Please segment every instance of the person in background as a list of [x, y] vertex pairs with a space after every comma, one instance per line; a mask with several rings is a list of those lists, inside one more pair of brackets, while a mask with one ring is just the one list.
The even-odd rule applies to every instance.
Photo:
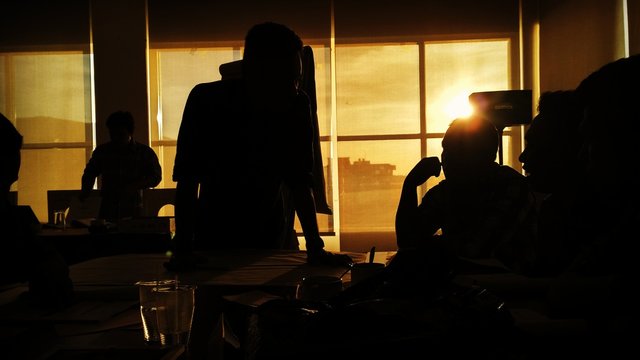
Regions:
[[110, 141], [97, 146], [83, 172], [80, 200], [86, 199], [94, 185], [96, 178], [101, 177], [101, 202], [99, 218], [111, 220], [140, 216], [142, 208], [142, 190], [155, 187], [159, 184], [162, 178], [162, 170], [157, 156], [153, 150], [147, 145], [139, 143], [133, 140], [134, 126], [134, 119], [130, 112], [122, 111], [116, 111], [107, 118], [106, 125], [109, 131]]
[[[533, 243], [535, 227], [535, 201], [524, 176], [511, 167], [500, 165], [495, 161], [499, 143], [499, 134], [494, 125], [484, 118], [475, 115], [469, 119], [461, 118], [453, 120], [445, 134], [442, 143], [442, 169], [446, 178], [427, 191], [419, 205], [415, 189], [432, 177], [440, 174], [440, 163], [436, 157], [422, 158], [405, 178], [396, 215], [396, 232], [399, 251], [424, 247], [425, 242], [438, 242], [449, 249], [457, 259], [496, 259], [513, 272], [528, 273], [535, 261]], [[457, 271], [467, 271], [458, 266]]]
[[9, 200], [10, 187], [18, 178], [21, 157], [20, 152], [22, 145], [22, 136], [5, 116], [0, 113], [0, 228], [2, 232], [0, 243], [2, 250], [2, 257], [0, 261], [0, 286], [7, 286], [18, 283], [28, 282], [29, 289], [26, 294], [29, 302], [41, 307], [58, 309], [70, 305], [74, 299], [73, 284], [69, 276], [69, 268], [60, 254], [47, 242], [40, 239], [37, 235], [39, 224], [32, 213], [28, 207], [12, 205]]
[[290, 214], [295, 210], [305, 237], [308, 262], [314, 264], [348, 264], [351, 260], [347, 255], [327, 252], [319, 232], [313, 190], [313, 128], [309, 98], [299, 89], [302, 67], [301, 61], [302, 41], [295, 32], [282, 24], [267, 22], [254, 25], [246, 34], [241, 77], [199, 84], [194, 87], [188, 97], [179, 131], [173, 178], [177, 182], [175, 210], [176, 219], [175, 252], [168, 266], [174, 269], [189, 268], [195, 264], [194, 250], [231, 248], [298, 249], [299, 245]]
[[527, 178], [533, 190], [541, 199], [538, 206], [538, 218], [536, 248], [537, 260], [535, 274], [539, 276], [555, 276], [566, 269], [580, 250], [581, 245], [574, 235], [571, 228], [576, 219], [575, 209], [584, 175], [583, 165], [577, 157], [580, 149], [579, 126], [583, 114], [575, 90], [546, 91], [539, 97], [538, 112], [525, 135], [526, 145], [519, 157], [527, 174]]

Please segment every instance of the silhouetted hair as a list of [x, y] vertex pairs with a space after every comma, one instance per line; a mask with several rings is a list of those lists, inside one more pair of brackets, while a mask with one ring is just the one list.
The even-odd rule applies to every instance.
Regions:
[[444, 136], [442, 144], [443, 148], [449, 149], [453, 152], [471, 154], [489, 158], [494, 159], [498, 150], [499, 144], [499, 134], [497, 129], [491, 122], [484, 118], [479, 116], [473, 116], [469, 118], [459, 118], [452, 121]]
[[272, 58], [276, 59], [287, 58], [296, 53], [302, 51], [303, 42], [295, 32], [286, 26], [275, 22], [265, 22], [253, 26], [248, 32], [245, 38], [245, 47], [243, 57], [243, 63], [249, 66], [255, 62], [259, 62], [266, 58]]
[[554, 120], [553, 126], [557, 131], [557, 135], [569, 139], [573, 139], [577, 138], [579, 127], [583, 114], [583, 110], [579, 102], [578, 96], [574, 90], [559, 90], [555, 91], [547, 91], [542, 93], [538, 101], [537, 111], [543, 116]]
[[586, 77], [576, 89], [581, 104], [589, 114], [583, 128], [591, 128], [593, 135], [617, 148], [616, 153], [618, 158], [626, 158], [631, 161], [636, 161], [640, 150], [636, 143], [638, 134], [640, 130], [640, 107], [638, 103], [640, 96], [639, 88], [640, 80], [640, 54], [636, 54], [606, 64]]
[[0, 152], [3, 154], [18, 151], [22, 148], [23, 141], [23, 137], [17, 130], [10, 120], [0, 113]]
[[131, 134], [133, 134], [134, 128], [134, 121], [133, 117], [131, 113], [127, 111], [117, 111], [111, 114], [110, 114], [106, 121], [106, 125], [109, 130], [116, 129], [125, 129]]

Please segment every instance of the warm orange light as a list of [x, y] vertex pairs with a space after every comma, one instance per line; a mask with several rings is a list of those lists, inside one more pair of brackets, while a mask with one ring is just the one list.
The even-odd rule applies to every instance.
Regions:
[[450, 119], [461, 118], [465, 118], [470, 117], [473, 113], [473, 108], [469, 102], [468, 97], [469, 92], [465, 91], [461, 91], [454, 97], [445, 105], [445, 112]]

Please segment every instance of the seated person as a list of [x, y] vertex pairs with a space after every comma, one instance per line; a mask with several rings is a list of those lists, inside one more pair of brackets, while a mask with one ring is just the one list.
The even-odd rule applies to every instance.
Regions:
[[82, 178], [82, 192], [80, 196], [81, 200], [88, 197], [97, 177], [101, 176], [101, 202], [99, 218], [103, 219], [114, 220], [142, 215], [142, 190], [154, 187], [160, 183], [162, 174], [161, 167], [157, 155], [149, 146], [134, 141], [132, 137], [134, 130], [134, 120], [130, 112], [118, 111], [111, 114], [106, 121], [110, 136], [110, 141], [97, 146], [85, 168]]
[[399, 251], [420, 247], [426, 242], [433, 242], [439, 229], [443, 235], [437, 241], [448, 247], [458, 258], [481, 259], [496, 259], [513, 272], [528, 273], [535, 259], [533, 240], [535, 220], [535, 203], [525, 177], [514, 169], [495, 162], [499, 141], [498, 130], [487, 120], [478, 116], [467, 119], [456, 119], [450, 125], [443, 138], [442, 168], [446, 177], [427, 192], [418, 205], [416, 188], [440, 172], [440, 163], [436, 157], [423, 158], [409, 173], [404, 182], [396, 216], [396, 232]]
[[[623, 348], [617, 345], [633, 346], [622, 334], [635, 332], [638, 318], [637, 314], [638, 294], [633, 289], [638, 276], [637, 255], [638, 225], [640, 221], [640, 188], [633, 168], [640, 156], [640, 149], [637, 145], [637, 134], [640, 129], [640, 113], [637, 104], [639, 93], [637, 85], [640, 80], [640, 54], [610, 62], [592, 73], [582, 81], [576, 89], [583, 115], [579, 128], [580, 147], [579, 160], [584, 167], [584, 175], [581, 179], [581, 191], [576, 201], [576, 220], [573, 227], [576, 237], [581, 240], [581, 251], [572, 263], [550, 287], [548, 308], [551, 316], [564, 317], [578, 317], [587, 319], [606, 345], [604, 351]], [[618, 341], [616, 346], [609, 341]]]
[[571, 263], [579, 250], [580, 245], [569, 229], [575, 215], [574, 209], [576, 197], [579, 192], [580, 178], [582, 172], [578, 157], [579, 146], [578, 129], [582, 116], [582, 110], [578, 103], [575, 90], [560, 91], [546, 92], [541, 95], [538, 105], [538, 112], [525, 135], [526, 145], [519, 158], [522, 163], [532, 190], [543, 198], [539, 201], [536, 249], [537, 255], [536, 274], [546, 276], [557, 275]]
[[73, 299], [73, 286], [69, 276], [69, 270], [67, 264], [58, 252], [47, 243], [39, 239], [36, 235], [40, 227], [20, 207], [10, 204], [9, 195], [11, 185], [17, 180], [20, 166], [20, 150], [22, 146], [22, 137], [7, 118], [0, 114], [0, 227], [3, 232], [0, 243], [3, 250], [3, 258], [0, 262], [0, 285], [27, 282], [29, 286], [28, 299], [38, 306], [57, 308], [63, 307], [71, 303]]

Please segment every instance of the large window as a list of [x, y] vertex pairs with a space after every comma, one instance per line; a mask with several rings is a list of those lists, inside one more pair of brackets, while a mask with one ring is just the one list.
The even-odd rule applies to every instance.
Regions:
[[163, 176], [158, 188], [174, 188], [175, 184], [172, 180], [173, 165], [175, 157], [177, 136], [187, 98], [192, 88], [199, 83], [220, 80], [219, 65], [242, 58], [241, 48], [226, 47], [202, 48], [189, 48], [157, 49], [151, 51], [150, 55], [151, 81], [151, 93], [158, 96], [152, 96], [151, 122], [150, 128], [151, 132], [152, 146], [158, 155], [163, 169]]
[[81, 175], [93, 147], [91, 72], [90, 55], [80, 51], [5, 53], [0, 56], [0, 109], [15, 125], [24, 138], [24, 142], [19, 179], [14, 185], [12, 190], [18, 190], [18, 203], [30, 205], [41, 222], [48, 221], [46, 190], [80, 189], [81, 183]]
[[[468, 94], [478, 91], [503, 90], [511, 88], [509, 39], [454, 42], [366, 45], [354, 44], [338, 46], [336, 50], [338, 163], [340, 222], [341, 233], [360, 232], [394, 232], [395, 214], [404, 178], [410, 169], [424, 156], [441, 156], [441, 140], [450, 122], [455, 118], [469, 115]], [[442, 173], [440, 178], [428, 180], [423, 192], [443, 178]], [[505, 132], [505, 147], [511, 147], [510, 132]], [[505, 163], [510, 164], [511, 158], [507, 157]]]
[[[510, 38], [467, 41], [349, 44], [337, 45], [335, 49], [335, 94], [332, 94], [331, 48], [321, 45], [311, 45], [314, 50], [319, 128], [322, 147], [327, 197], [335, 215], [318, 214], [319, 223], [325, 238], [333, 234], [377, 232], [393, 233], [395, 213], [403, 180], [410, 169], [424, 156], [441, 156], [441, 138], [453, 118], [469, 115], [468, 95], [473, 91], [510, 90], [512, 82]], [[164, 171], [163, 187], [175, 187], [171, 180], [177, 135], [186, 99], [195, 84], [220, 79], [219, 65], [242, 58], [242, 47], [219, 46], [153, 49], [151, 55], [152, 95], [152, 144], [160, 156]], [[520, 134], [507, 128], [504, 134], [504, 148], [518, 147], [521, 141], [511, 141]], [[511, 151], [505, 151], [505, 163], [520, 168], [512, 162]], [[442, 177], [430, 179], [423, 192], [440, 181]]]

